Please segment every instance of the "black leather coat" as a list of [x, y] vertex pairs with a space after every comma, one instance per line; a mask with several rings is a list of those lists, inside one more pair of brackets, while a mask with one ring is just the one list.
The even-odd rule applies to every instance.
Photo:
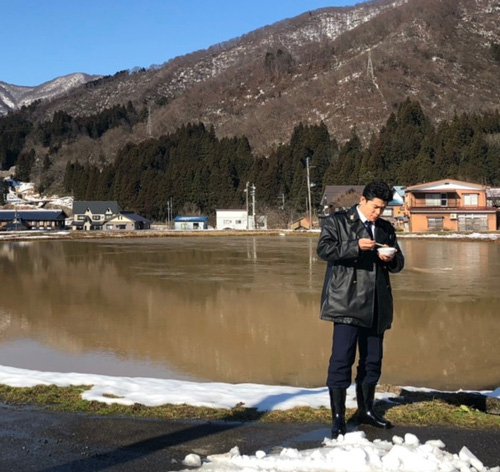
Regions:
[[318, 256], [327, 262], [327, 266], [321, 300], [321, 319], [369, 328], [373, 325], [375, 305], [375, 296], [377, 296], [377, 332], [381, 333], [390, 328], [393, 318], [393, 301], [389, 273], [397, 273], [404, 268], [404, 257], [399, 247], [393, 226], [385, 220], [379, 218], [375, 223], [375, 237], [377, 242], [397, 248], [397, 252], [393, 260], [388, 263], [383, 262], [378, 256], [376, 250], [360, 251], [358, 244], [359, 238], [370, 238], [355, 206], [346, 212], [338, 212], [324, 219], [317, 249]]

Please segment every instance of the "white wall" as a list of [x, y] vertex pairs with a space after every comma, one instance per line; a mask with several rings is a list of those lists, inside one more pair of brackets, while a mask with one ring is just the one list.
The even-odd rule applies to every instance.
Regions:
[[253, 229], [253, 225], [248, 220], [252, 219], [247, 217], [247, 210], [216, 210], [216, 230], [233, 229], [240, 230]]

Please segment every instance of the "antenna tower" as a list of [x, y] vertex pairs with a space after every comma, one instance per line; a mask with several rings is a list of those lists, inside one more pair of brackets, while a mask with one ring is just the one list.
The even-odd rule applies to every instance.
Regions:
[[374, 80], [374, 73], [372, 60], [371, 53], [371, 49], [369, 49], [368, 52], [367, 74], [371, 80]]

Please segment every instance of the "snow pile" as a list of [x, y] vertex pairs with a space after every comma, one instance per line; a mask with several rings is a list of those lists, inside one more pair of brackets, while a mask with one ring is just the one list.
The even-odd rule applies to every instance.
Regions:
[[275, 454], [267, 454], [263, 451], [257, 451], [254, 456], [242, 455], [237, 446], [224, 454], [211, 455], [202, 461], [201, 457], [195, 454], [189, 454], [182, 463], [186, 466], [199, 468], [203, 471], [232, 472], [241, 471], [249, 472], [256, 471], [291, 471], [368, 472], [372, 471], [405, 472], [476, 472], [490, 471], [500, 472], [500, 467], [486, 468], [476, 456], [464, 446], [458, 455], [446, 452], [444, 442], [435, 439], [422, 444], [414, 434], [406, 434], [404, 438], [394, 436], [392, 442], [380, 440], [370, 442], [363, 431], [358, 431], [341, 436], [336, 440], [325, 439], [323, 443], [324, 447], [299, 451], [292, 448], [285, 448]]

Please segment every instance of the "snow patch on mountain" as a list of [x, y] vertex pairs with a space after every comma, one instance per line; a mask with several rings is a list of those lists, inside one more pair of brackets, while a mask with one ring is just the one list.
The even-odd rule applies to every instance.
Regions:
[[50, 100], [88, 82], [99, 78], [102, 76], [91, 75], [80, 73], [75, 73], [55, 78], [37, 86], [22, 86], [5, 83], [0, 81], [0, 116], [5, 114], [12, 110], [20, 109], [23, 106], [27, 106], [37, 100]]

